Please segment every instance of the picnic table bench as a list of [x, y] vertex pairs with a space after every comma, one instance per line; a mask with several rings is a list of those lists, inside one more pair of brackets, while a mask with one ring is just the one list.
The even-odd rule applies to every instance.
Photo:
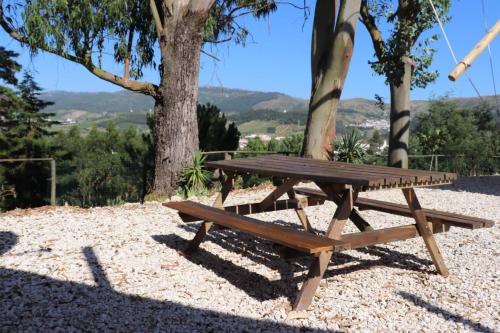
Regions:
[[[456, 174], [444, 172], [435, 172], [368, 165], [358, 165], [340, 162], [326, 161], [276, 155], [270, 155], [262, 157], [252, 157], [227, 161], [206, 162], [207, 167], [222, 170], [226, 175], [226, 179], [212, 207], [191, 201], [173, 202], [165, 202], [164, 206], [177, 210], [183, 222], [203, 221], [194, 238], [190, 242], [186, 252], [195, 251], [214, 224], [226, 228], [237, 230], [272, 242], [313, 257], [310, 269], [293, 305], [293, 311], [306, 310], [312, 301], [316, 290], [326, 270], [333, 253], [346, 250], [412, 238], [419, 236], [423, 239], [427, 249], [438, 272], [444, 276], [449, 274], [434, 237], [435, 233], [448, 231], [451, 226], [472, 229], [492, 227], [495, 222], [483, 219], [422, 208], [414, 191], [414, 187], [448, 184], [456, 179]], [[224, 202], [232, 189], [237, 175], [253, 174], [265, 177], [282, 178], [282, 184], [278, 186], [261, 202], [224, 206]], [[362, 216], [356, 208], [360, 210], [376, 210], [386, 213], [410, 217], [416, 221], [412, 224], [375, 230]], [[326, 231], [320, 233], [313, 228], [303, 208], [310, 206], [321, 205], [327, 200], [335, 202], [338, 206]], [[258, 220], [246, 215], [277, 210], [294, 209], [302, 225], [303, 231]], [[360, 192], [388, 189], [399, 188], [403, 192], [407, 205], [357, 197]], [[360, 231], [355, 233], [343, 234], [344, 225], [350, 219]], [[294, 188], [297, 184], [304, 181], [313, 181], [321, 190], [307, 188]], [[289, 195], [287, 199], [279, 199], [285, 194]]]

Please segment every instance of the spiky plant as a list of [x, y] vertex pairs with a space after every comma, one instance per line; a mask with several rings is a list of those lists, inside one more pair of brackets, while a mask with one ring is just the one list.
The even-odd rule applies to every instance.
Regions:
[[354, 163], [362, 163], [366, 153], [362, 146], [362, 136], [360, 132], [355, 127], [340, 137], [335, 144], [337, 160], [340, 161]]
[[187, 197], [191, 194], [196, 194], [205, 192], [207, 189], [207, 184], [210, 179], [210, 172], [205, 169], [203, 165], [206, 157], [201, 151], [194, 151], [192, 158], [192, 163], [188, 166], [183, 169], [182, 174], [182, 186], [181, 186], [183, 194]]

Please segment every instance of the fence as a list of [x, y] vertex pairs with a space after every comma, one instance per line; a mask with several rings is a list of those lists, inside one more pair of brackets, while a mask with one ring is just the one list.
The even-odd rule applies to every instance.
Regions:
[[0, 163], [5, 163], [28, 162], [46, 162], [46, 161], [50, 162], [51, 168], [51, 195], [50, 199], [51, 205], [55, 206], [56, 204], [56, 162], [54, 158], [17, 158], [13, 159], [0, 159]]

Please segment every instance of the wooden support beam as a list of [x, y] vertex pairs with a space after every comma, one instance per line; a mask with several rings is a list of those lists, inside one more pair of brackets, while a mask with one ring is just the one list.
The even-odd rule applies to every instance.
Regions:
[[299, 182], [299, 181], [295, 179], [286, 179], [283, 184], [279, 186], [264, 199], [260, 202], [260, 209], [263, 211], [273, 204], [276, 201], [284, 194], [288, 192], [295, 185]]
[[[304, 205], [299, 202], [299, 204], [297, 208], [295, 208], [295, 211], [299, 219], [299, 220], [304, 228], [304, 230], [310, 232], [314, 234], [315, 232], [311, 224], [310, 223], [304, 208], [307, 205]], [[297, 200], [295, 192], [293, 188], [293, 187], [287, 191], [287, 193], [290, 199], [294, 199]], [[302, 202], [304, 201], [303, 199], [305, 199], [306, 204], [307, 204], [307, 200], [306, 198], [302, 198]]]
[[[359, 233], [344, 234], [340, 239], [345, 242], [350, 244], [352, 249], [398, 241], [409, 239], [420, 236], [420, 234], [416, 224], [408, 225], [381, 229]], [[435, 233], [445, 232], [449, 230], [449, 228], [443, 228], [443, 224], [432, 226], [432, 232]]]
[[[263, 212], [267, 212], [284, 210], [293, 209], [301, 209], [305, 207], [311, 206], [322, 205], [325, 200], [318, 200], [314, 198], [300, 198], [296, 199], [285, 199], [279, 200], [275, 202], [270, 206], [263, 210], [259, 203], [240, 204], [238, 205], [224, 207], [221, 209], [242, 215], [248, 215], [255, 214]], [[200, 219], [189, 215], [184, 213], [179, 213], [179, 215], [185, 223], [200, 221]]]
[[[195, 236], [191, 241], [185, 251], [186, 253], [190, 253], [196, 251], [210, 229], [213, 225], [213, 223], [208, 221], [204, 221], [198, 230]], [[233, 188], [234, 184], [235, 175], [231, 173], [227, 173], [227, 178], [221, 190], [217, 196], [212, 206], [220, 209], [223, 209], [223, 204], [230, 192]]]
[[415, 192], [413, 188], [410, 188], [402, 190], [407, 202], [410, 209], [416, 222], [417, 227], [419, 232], [423, 239], [436, 268], [438, 273], [446, 277], [449, 273], [445, 263], [442, 256], [440, 252], [432, 231], [428, 223], [424, 212], [419, 202]]

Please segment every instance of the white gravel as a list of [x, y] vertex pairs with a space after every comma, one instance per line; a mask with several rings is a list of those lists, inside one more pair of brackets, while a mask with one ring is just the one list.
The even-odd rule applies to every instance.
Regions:
[[[500, 332], [500, 228], [498, 224], [491, 228], [474, 231], [454, 228], [436, 237], [451, 274], [447, 279], [437, 275], [422, 240], [416, 239], [335, 254], [324, 279], [310, 308], [309, 317], [286, 322], [284, 318], [308, 268], [310, 257], [286, 262], [277, 256], [269, 243], [229, 231], [213, 231], [196, 254], [186, 258], [179, 252], [193, 236], [198, 224], [182, 224], [176, 213], [155, 203], [88, 209], [66, 207], [20, 210], [0, 215], [0, 332], [94, 331], [149, 332], [153, 331], [190, 332], [329, 331], [368, 332], [465, 332]], [[423, 206], [500, 221], [500, 176], [460, 179], [455, 186], [416, 189]], [[329, 203], [324, 206], [307, 208], [307, 212], [316, 228], [325, 229], [336, 206]], [[410, 223], [409, 219], [373, 212], [363, 212], [376, 228]], [[236, 192], [227, 203], [256, 201], [264, 197], [270, 189]], [[260, 213], [259, 218], [298, 225], [295, 212]], [[361, 194], [368, 197], [403, 203], [401, 191], [391, 190]], [[196, 198], [199, 202], [210, 203], [213, 198]]]

